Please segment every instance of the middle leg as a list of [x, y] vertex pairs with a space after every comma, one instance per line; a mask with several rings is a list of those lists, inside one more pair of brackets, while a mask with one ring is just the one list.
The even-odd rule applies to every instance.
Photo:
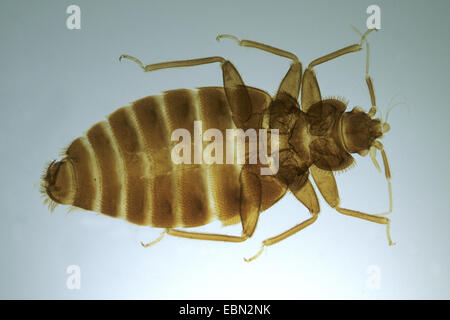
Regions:
[[298, 99], [301, 84], [302, 72], [302, 65], [298, 59], [297, 56], [290, 52], [262, 43], [254, 41], [248, 40], [239, 40], [236, 36], [225, 34], [217, 36], [216, 40], [218, 41], [223, 38], [231, 39], [237, 42], [239, 46], [249, 47], [261, 50], [273, 54], [290, 59], [292, 62], [290, 68], [285, 76], [282, 81], [277, 92], [277, 96], [284, 94], [288, 94], [296, 100]]
[[387, 218], [377, 214], [369, 214], [354, 210], [342, 208], [340, 206], [340, 200], [338, 191], [335, 179], [332, 171], [328, 171], [320, 169], [314, 166], [310, 166], [310, 170], [314, 180], [322, 195], [328, 204], [337, 211], [342, 214], [362, 219], [381, 224], [385, 224], [387, 228], [387, 234], [389, 245], [396, 244], [391, 240], [390, 231], [390, 220]]

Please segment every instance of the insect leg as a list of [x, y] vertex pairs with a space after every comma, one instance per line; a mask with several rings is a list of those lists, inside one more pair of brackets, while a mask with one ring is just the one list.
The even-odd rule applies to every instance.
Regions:
[[236, 36], [225, 34], [217, 36], [216, 40], [218, 41], [223, 38], [233, 39], [237, 42], [239, 46], [249, 47], [254, 48], [274, 54], [283, 57], [290, 59], [293, 61], [289, 70], [283, 79], [278, 90], [278, 94], [283, 92], [288, 94], [296, 100], [298, 99], [300, 89], [302, 73], [302, 65], [299, 61], [296, 55], [278, 48], [273, 47], [269, 45], [249, 40], [239, 40]]
[[384, 217], [374, 214], [369, 214], [363, 213], [359, 211], [348, 209], [342, 208], [338, 205], [340, 205], [340, 200], [338, 190], [334, 176], [333, 172], [319, 169], [315, 166], [311, 166], [310, 169], [312, 175], [322, 195], [329, 205], [340, 213], [343, 214], [362, 219], [381, 224], [385, 224], [387, 227], [387, 234], [389, 245], [393, 245], [390, 235], [390, 221], [388, 218]]
[[375, 95], [373, 87], [373, 85], [371, 77], [368, 75], [366, 75], [366, 81], [369, 91], [371, 99], [371, 107], [368, 113], [369, 118], [370, 117], [373, 117], [376, 113], [377, 112]]
[[217, 234], [201, 233], [187, 232], [179, 230], [173, 229], [167, 229], [167, 234], [170, 235], [178, 237], [193, 239], [202, 240], [224, 241], [227, 242], [240, 242], [244, 241], [249, 238], [245, 235], [238, 237], [239, 236], [234, 236]]
[[335, 51], [331, 53], [321, 57], [314, 60], [309, 64], [308, 69], [310, 69], [314, 67], [315, 66], [334, 59], [338, 57], [349, 53], [356, 52], [362, 50], [362, 45], [364, 41], [367, 41], [366, 38], [368, 34], [374, 30], [375, 29], [370, 29], [365, 32], [365, 33], [361, 35], [361, 40], [359, 44], [354, 44], [341, 49]]
[[298, 180], [289, 187], [297, 199], [303, 203], [309, 210], [311, 214], [310, 218], [297, 225], [286, 231], [274, 237], [267, 239], [263, 241], [262, 246], [259, 252], [254, 256], [248, 259], [245, 259], [246, 262], [250, 262], [260, 256], [263, 251], [265, 247], [272, 245], [281, 241], [305, 228], [313, 223], [317, 220], [318, 214], [320, 210], [319, 203], [316, 194], [312, 185], [308, 179], [305, 183], [297, 184]]
[[164, 230], [160, 235], [159, 237], [154, 240], [148, 243], [145, 243], [141, 242], [141, 245], [145, 248], [149, 247], [157, 243], [162, 240], [162, 239], [167, 232], [167, 230]]
[[149, 72], [161, 69], [184, 67], [194, 66], [218, 62], [223, 63], [226, 61], [224, 58], [216, 56], [196, 59], [186, 60], [181, 60], [165, 62], [157, 63], [153, 64], [145, 65], [138, 59], [129, 55], [122, 54], [119, 58], [119, 62], [123, 59], [127, 59], [133, 61], [139, 65], [145, 72]]
[[391, 178], [390, 168], [386, 153], [383, 146], [381, 142], [375, 140], [374, 147], [380, 150], [382, 155], [383, 162], [386, 180], [388, 184], [389, 204], [389, 209], [387, 212], [378, 214], [379, 216], [391, 214], [393, 207], [392, 193]]
[[297, 56], [292, 53], [283, 50], [278, 48], [273, 47], [269, 45], [249, 40], [240, 40], [235, 36], [227, 34], [221, 34], [216, 37], [217, 42], [218, 41], [222, 38], [226, 38], [235, 40], [238, 44], [239, 46], [250, 47], [265, 51], [270, 53], [284, 57], [290, 59], [294, 61], [298, 61], [298, 60]]
[[240, 193], [241, 197], [240, 204], [240, 209], [241, 221], [243, 229], [241, 236], [234, 236], [217, 234], [201, 233], [187, 232], [174, 229], [167, 229], [167, 234], [174, 236], [193, 239], [233, 242], [242, 242], [249, 238], [253, 233], [256, 227], [261, 205], [261, 185], [258, 176], [250, 171], [252, 167], [249, 165], [244, 165], [241, 171], [240, 178], [240, 182], [241, 188]]
[[298, 100], [300, 89], [302, 77], [302, 67], [301, 63], [297, 61], [297, 62], [293, 63], [283, 79], [281, 83], [277, 92], [277, 97], [283, 93], [288, 94], [296, 100]]
[[[361, 35], [361, 40], [359, 44], [354, 44], [338, 50], [326, 55], [316, 59], [311, 62], [308, 67], [305, 71], [303, 75], [302, 83], [301, 100], [302, 110], [306, 113], [311, 105], [320, 101], [321, 97], [320, 91], [316, 77], [313, 67], [323, 63], [334, 59], [339, 57], [343, 55], [362, 50], [362, 45], [366, 37], [374, 29], [372, 29]], [[370, 84], [368, 83], [369, 87], [372, 84], [370, 79]]]
[[254, 169], [258, 169], [257, 166], [247, 164], [242, 167], [239, 180], [240, 184], [240, 216], [244, 234], [250, 237], [252, 236], [256, 227], [261, 209], [261, 195], [262, 193], [261, 182], [258, 175], [251, 170]]
[[356, 52], [362, 50], [362, 48], [361, 44], [354, 44], [335, 51], [331, 53], [321, 57], [314, 60], [309, 64], [308, 69], [312, 69], [315, 66], [334, 59], [338, 57], [349, 53]]
[[305, 71], [303, 75], [302, 84], [301, 101], [302, 111], [307, 112], [310, 106], [320, 101], [321, 101], [321, 95], [315, 72], [314, 73], [313, 67], [336, 58], [343, 55], [354, 52], [360, 51], [362, 48], [360, 44], [356, 44], [349, 46], [333, 52], [322, 57], [316, 59], [311, 62], [308, 67]]
[[187, 60], [181, 60], [145, 65], [137, 58], [127, 55], [121, 55], [118, 60], [127, 59], [135, 62], [146, 72], [162, 69], [182, 67], [187, 67], [218, 62], [221, 64], [223, 75], [224, 86], [227, 98], [233, 115], [233, 119], [237, 127], [244, 127], [245, 122], [250, 119], [252, 112], [252, 107], [250, 97], [242, 79], [235, 67], [227, 60], [222, 57], [217, 56]]
[[362, 39], [361, 44], [364, 40], [366, 44], [366, 67], [365, 78], [368, 88], [371, 100], [371, 108], [368, 113], [369, 116], [372, 117], [375, 115], [377, 110], [376, 105], [375, 93], [374, 92], [372, 80], [370, 76], [369, 75], [369, 64], [370, 48], [369, 43], [366, 38], [366, 37], [371, 30], [366, 31], [366, 33], [364, 34], [360, 32], [357, 28], [352, 25], [352, 27], [360, 36], [361, 34]]

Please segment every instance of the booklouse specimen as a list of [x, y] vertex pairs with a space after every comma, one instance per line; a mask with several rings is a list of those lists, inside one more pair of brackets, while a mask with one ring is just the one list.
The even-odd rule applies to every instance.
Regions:
[[[366, 37], [370, 30], [361, 35], [361, 41], [316, 59], [302, 73], [302, 65], [294, 54], [257, 42], [239, 39], [230, 35], [219, 35], [217, 40], [224, 38], [235, 40], [242, 46], [255, 48], [292, 60], [291, 65], [274, 97], [259, 89], [245, 86], [238, 72], [230, 61], [218, 56], [205, 58], [158, 63], [144, 66], [138, 59], [124, 54], [119, 58], [134, 61], [146, 72], [167, 68], [186, 67], [217, 62], [221, 65], [223, 76], [223, 87], [202, 87], [195, 90], [180, 89], [168, 91], [160, 95], [143, 98], [113, 112], [107, 119], [92, 126], [85, 135], [74, 140], [66, 149], [61, 160], [51, 162], [43, 176], [42, 191], [51, 207], [62, 204], [102, 213], [109, 216], [122, 218], [132, 223], [165, 229], [160, 238], [165, 234], [186, 238], [238, 242], [248, 239], [254, 232], [260, 213], [275, 204], [289, 190], [310, 211], [311, 217], [282, 233], [264, 241], [261, 249], [250, 261], [259, 256], [265, 246], [270, 246], [294, 234], [315, 222], [320, 210], [315, 190], [310, 180], [311, 176], [321, 194], [328, 204], [342, 214], [386, 225], [389, 243], [392, 244], [389, 232], [389, 219], [382, 215], [392, 212], [392, 197], [389, 165], [383, 146], [377, 139], [389, 130], [389, 125], [381, 119], [373, 119], [377, 111], [373, 86], [368, 70], [369, 46]], [[263, 175], [260, 171], [261, 163], [174, 163], [171, 158], [172, 146], [171, 133], [180, 127], [194, 134], [194, 121], [202, 121], [203, 130], [214, 128], [224, 133], [229, 128], [247, 130], [276, 129], [278, 134], [277, 158], [280, 166], [273, 175]], [[389, 192], [390, 211], [382, 214], [369, 214], [340, 207], [340, 200], [333, 172], [348, 168], [354, 160], [351, 154], [370, 155], [378, 169], [376, 151], [381, 151]], [[322, 99], [313, 67], [343, 55], [362, 50], [365, 42], [367, 50], [366, 81], [371, 100], [371, 107], [367, 114], [358, 107], [346, 112], [346, 104], [338, 99]], [[216, 218], [226, 225], [242, 223], [242, 236], [190, 232], [174, 229], [178, 227], [189, 228], [207, 224]], [[200, 146], [191, 141], [192, 153]], [[297, 102], [301, 89], [301, 105]]]

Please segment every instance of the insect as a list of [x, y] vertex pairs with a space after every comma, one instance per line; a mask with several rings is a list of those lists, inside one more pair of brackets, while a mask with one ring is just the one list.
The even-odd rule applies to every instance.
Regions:
[[[259, 49], [291, 60], [291, 64], [274, 97], [259, 89], [246, 86], [231, 62], [219, 56], [159, 63], [144, 66], [139, 59], [124, 54], [120, 58], [136, 62], [145, 72], [169, 68], [186, 67], [219, 62], [223, 75], [223, 87], [200, 87], [196, 91], [181, 89], [168, 91], [161, 95], [143, 98], [113, 112], [107, 119], [92, 126], [85, 135], [74, 140], [65, 151], [61, 160], [51, 162], [42, 178], [42, 191], [52, 207], [62, 204], [102, 213], [109, 216], [122, 218], [134, 224], [165, 228], [160, 237], [146, 246], [153, 244], [166, 234], [183, 238], [236, 242], [244, 241], [253, 235], [261, 212], [272, 206], [289, 191], [309, 210], [312, 216], [288, 230], [264, 241], [258, 254], [245, 261], [250, 261], [259, 256], [265, 247], [272, 245], [294, 234], [315, 222], [320, 211], [318, 199], [311, 180], [315, 182], [320, 193], [329, 205], [342, 214], [386, 225], [389, 244], [393, 244], [389, 232], [390, 220], [382, 215], [392, 212], [392, 196], [389, 164], [382, 144], [378, 140], [391, 127], [380, 119], [374, 119], [377, 109], [372, 81], [369, 75], [369, 45], [366, 37], [372, 29], [361, 35], [361, 41], [316, 59], [303, 72], [301, 63], [294, 54], [262, 43], [239, 39], [231, 35], [219, 35], [216, 40], [226, 38], [234, 40], [241, 46]], [[195, 120], [202, 120], [204, 129], [215, 128], [224, 133], [227, 128], [252, 129], [277, 129], [279, 139], [277, 153], [279, 168], [273, 175], [262, 175], [259, 170], [262, 164], [204, 164], [174, 164], [171, 160], [171, 146], [170, 133], [181, 127], [192, 133]], [[389, 211], [382, 214], [370, 214], [340, 207], [340, 198], [333, 172], [348, 168], [354, 160], [351, 154], [370, 155], [375, 165], [381, 170], [376, 160], [376, 151], [381, 151], [389, 193]], [[322, 99], [314, 67], [344, 55], [362, 50], [365, 42], [367, 53], [366, 80], [371, 101], [371, 109], [366, 113], [358, 107], [346, 112], [346, 104], [338, 99]], [[226, 225], [241, 223], [243, 233], [239, 236], [190, 232], [174, 228], [204, 226], [216, 218]], [[301, 104], [297, 103], [301, 89]], [[196, 146], [192, 144], [194, 154]]]

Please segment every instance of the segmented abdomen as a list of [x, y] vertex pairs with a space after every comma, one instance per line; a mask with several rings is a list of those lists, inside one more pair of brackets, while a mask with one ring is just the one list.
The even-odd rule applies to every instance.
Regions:
[[[194, 138], [194, 120], [202, 120], [202, 131], [212, 128], [220, 129], [225, 140], [225, 130], [235, 128], [223, 87], [204, 87], [195, 91], [182, 89], [169, 91], [160, 96], [152, 96], [141, 99], [112, 113], [106, 121], [99, 122], [89, 129], [85, 136], [73, 141], [66, 151], [67, 157], [71, 159], [75, 169], [76, 189], [73, 206], [103, 213], [110, 216], [123, 218], [135, 224], [169, 228], [178, 226], [189, 227], [203, 225], [215, 219], [219, 219], [225, 224], [239, 223], [240, 189], [239, 177], [241, 165], [235, 164], [174, 164], [171, 159], [171, 151], [176, 142], [171, 142], [171, 133], [177, 128], [186, 128]], [[248, 88], [256, 118], [261, 116], [261, 111], [269, 106], [271, 99], [267, 93], [257, 89]], [[195, 151], [192, 144], [192, 156]]]

